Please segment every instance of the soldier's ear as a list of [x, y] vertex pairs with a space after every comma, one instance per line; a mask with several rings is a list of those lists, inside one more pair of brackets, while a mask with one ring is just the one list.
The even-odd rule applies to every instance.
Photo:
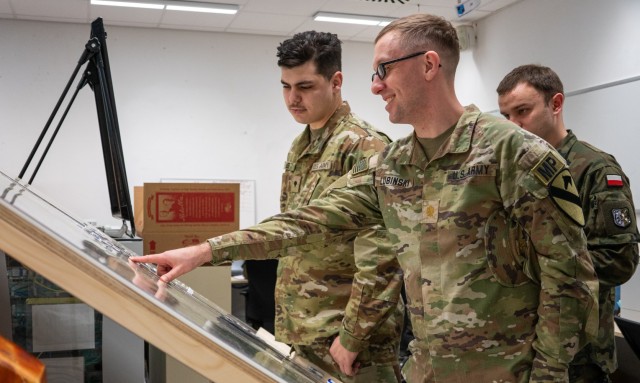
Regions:
[[556, 93], [551, 99], [550, 104], [552, 111], [556, 114], [562, 111], [564, 102], [564, 94], [560, 93]]
[[331, 84], [334, 91], [340, 91], [343, 81], [343, 75], [341, 71], [336, 71], [338, 72], [335, 72], [331, 79]]

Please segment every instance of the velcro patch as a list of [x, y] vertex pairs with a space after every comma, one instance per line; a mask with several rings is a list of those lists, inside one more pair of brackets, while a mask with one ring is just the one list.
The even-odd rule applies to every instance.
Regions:
[[410, 179], [407, 179], [396, 176], [391, 176], [383, 175], [379, 177], [379, 186], [385, 186], [394, 188], [409, 188], [413, 186], [413, 184]]
[[432, 224], [437, 223], [438, 217], [439, 204], [439, 200], [431, 200], [427, 201], [423, 201], [423, 214], [422, 221], [423, 223]]
[[322, 162], [317, 162], [313, 163], [311, 171], [328, 170], [331, 168], [331, 161], [324, 161]]
[[363, 158], [365, 159], [361, 159], [353, 166], [352, 171], [351, 171], [353, 175], [364, 172], [364, 171], [368, 170], [369, 166], [369, 163], [368, 158]]
[[616, 208], [611, 210], [612, 218], [615, 225], [621, 228], [626, 228], [630, 226], [632, 221], [631, 214], [628, 208]]
[[538, 179], [546, 186], [554, 179], [559, 172], [566, 168], [563, 160], [560, 155], [553, 151], [549, 151], [542, 160], [541, 160], [533, 167], [533, 172]]
[[606, 176], [607, 186], [612, 187], [623, 187], [624, 185], [622, 177], [623, 176], [611, 174], [607, 174]]
[[548, 186], [549, 195], [559, 208], [563, 211], [575, 222], [582, 227], [585, 223], [585, 222], [580, 199], [577, 188], [568, 169], [564, 168], [557, 173]]

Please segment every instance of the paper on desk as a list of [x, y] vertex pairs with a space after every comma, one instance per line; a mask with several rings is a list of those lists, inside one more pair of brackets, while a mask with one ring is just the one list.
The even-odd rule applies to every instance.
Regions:
[[255, 334], [262, 339], [271, 346], [286, 356], [290, 355], [291, 347], [284, 343], [275, 340], [275, 336], [263, 328], [259, 328]]

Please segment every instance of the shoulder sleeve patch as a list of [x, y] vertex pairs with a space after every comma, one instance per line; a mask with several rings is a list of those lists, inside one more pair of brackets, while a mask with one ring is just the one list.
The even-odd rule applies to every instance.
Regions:
[[581, 202], [577, 188], [567, 167], [561, 156], [556, 151], [550, 151], [533, 167], [532, 171], [536, 178], [547, 188], [550, 197], [559, 208], [576, 223], [582, 227], [585, 223]]
[[535, 176], [547, 187], [550, 183], [559, 172], [566, 168], [564, 161], [559, 154], [553, 151], [549, 151], [533, 168], [532, 170]]

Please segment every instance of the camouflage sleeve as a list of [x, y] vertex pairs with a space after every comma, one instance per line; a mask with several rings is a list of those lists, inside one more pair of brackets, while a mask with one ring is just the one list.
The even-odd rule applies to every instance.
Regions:
[[[511, 180], [503, 180], [502, 189], [516, 188], [515, 194], [503, 189], [503, 195], [515, 198], [507, 209], [512, 217], [527, 233], [533, 250], [529, 255], [525, 269], [529, 277], [541, 285], [537, 312], [536, 337], [532, 343], [536, 352], [530, 378], [530, 382], [565, 382], [568, 378], [567, 367], [579, 349], [597, 334], [598, 302], [597, 298], [598, 284], [593, 266], [586, 248], [586, 239], [581, 228], [583, 217], [576, 188], [564, 161], [558, 153], [543, 146], [534, 146], [521, 157]], [[514, 186], [513, 179], [517, 181]]]
[[[387, 319], [397, 309], [402, 283], [402, 272], [387, 235], [387, 231], [381, 226], [376, 226], [359, 233], [354, 241], [354, 257], [357, 270], [353, 280], [351, 295], [346, 308], [342, 328], [339, 333], [341, 344], [350, 351], [357, 352], [366, 348], [368, 339]], [[373, 158], [361, 158], [360, 162], [367, 164], [368, 170], [357, 176], [350, 173], [335, 181], [320, 197], [331, 195], [335, 196], [339, 193], [349, 193], [349, 187], [355, 195], [355, 187], [368, 188], [373, 194], [373, 167], [369, 168], [369, 163], [373, 164], [377, 159]], [[389, 342], [397, 341], [398, 333], [390, 334]]]
[[273, 216], [252, 227], [209, 239], [208, 241], [212, 248], [212, 262], [216, 264], [220, 262], [243, 259], [270, 259], [286, 255], [285, 249], [296, 247], [307, 247], [311, 249], [323, 242], [344, 242], [361, 231], [382, 223], [382, 217], [377, 204], [377, 195], [374, 188], [364, 190], [340, 189], [321, 198], [315, 199], [308, 205]]
[[[402, 273], [395, 254], [387, 236], [386, 230], [373, 228], [360, 233], [354, 243], [354, 253], [357, 270], [355, 274], [350, 298], [346, 308], [342, 328], [339, 333], [341, 343], [344, 347], [353, 352], [360, 351], [366, 348], [368, 339], [397, 310], [402, 284]], [[399, 325], [396, 332], [389, 330], [387, 343], [399, 342]], [[398, 321], [402, 321], [403, 310], [398, 310]]]
[[[347, 141], [351, 144], [346, 148], [342, 148], [342, 155], [345, 157], [342, 163], [343, 169], [343, 174], [347, 174], [353, 167], [359, 161], [370, 158], [372, 156], [383, 151], [386, 146], [391, 142], [385, 135], [372, 133], [369, 136], [361, 137], [353, 141]], [[344, 134], [349, 134], [349, 132], [345, 132]]]
[[638, 261], [638, 232], [635, 211], [628, 178], [617, 166], [607, 166], [599, 169], [588, 176], [580, 187], [583, 200], [585, 219], [585, 231], [589, 250], [603, 288], [610, 288], [624, 283], [629, 280], [635, 271]]

